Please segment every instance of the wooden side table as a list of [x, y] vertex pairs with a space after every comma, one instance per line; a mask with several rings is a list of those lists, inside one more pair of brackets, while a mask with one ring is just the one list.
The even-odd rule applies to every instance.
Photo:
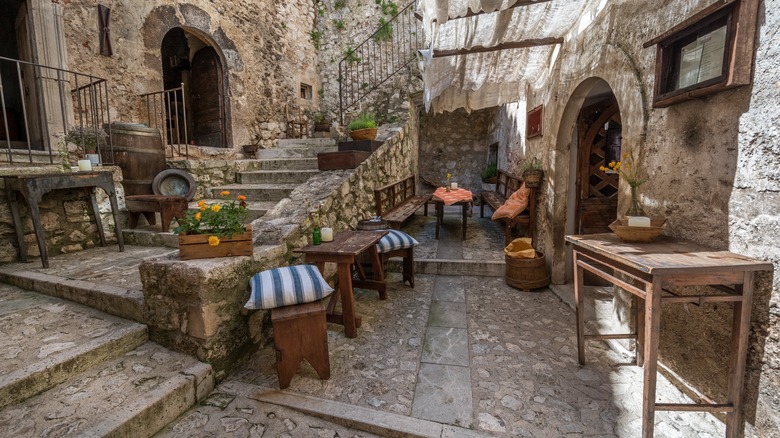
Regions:
[[27, 262], [27, 255], [23, 227], [19, 211], [18, 195], [22, 196], [27, 202], [41, 256], [42, 264], [45, 269], [49, 267], [47, 250], [45, 244], [45, 237], [42, 227], [39, 208], [38, 206], [44, 195], [53, 190], [64, 190], [78, 188], [83, 188], [88, 192], [102, 247], [106, 245], [105, 233], [100, 219], [95, 192], [96, 188], [101, 188], [108, 194], [114, 219], [120, 252], [124, 250], [124, 245], [119, 216], [119, 212], [112, 172], [93, 172], [42, 174], [3, 176], [5, 187], [20, 250], [20, 258], [23, 262]]
[[[664, 237], [653, 243], [625, 243], [612, 233], [566, 236], [566, 240], [573, 245], [578, 358], [581, 365], [585, 363], [585, 339], [637, 339], [637, 366], [644, 366], [644, 387], [642, 421], [642, 437], [648, 438], [654, 435], [654, 417], [656, 411], [687, 411], [724, 412], [726, 416], [726, 437], [739, 438], [742, 425], [742, 402], [755, 271], [773, 270], [772, 264], [725, 251], [714, 250], [692, 243]], [[688, 404], [656, 403], [657, 366], [662, 303], [709, 303], [714, 302], [733, 302], [733, 323], [729, 363], [730, 364], [726, 402], [713, 404]], [[633, 317], [636, 329], [634, 333], [624, 334], [584, 335], [584, 292], [583, 275], [586, 270], [633, 294], [636, 301], [636, 311]], [[702, 295], [676, 295], [666, 289], [671, 286], [711, 286], [716, 292]]]
[[[327, 310], [327, 321], [344, 325], [346, 337], [353, 338], [357, 336], [357, 329], [361, 323], [361, 319], [355, 312], [353, 286], [363, 288], [379, 290], [380, 298], [386, 297], [386, 288], [382, 266], [376, 248], [376, 244], [387, 232], [375, 231], [343, 231], [335, 234], [332, 242], [323, 243], [319, 245], [308, 245], [294, 252], [305, 254], [306, 262], [315, 264], [324, 275], [324, 263], [331, 262], [337, 264], [338, 292], [332, 295]], [[351, 268], [357, 261], [357, 256], [367, 251], [372, 263], [372, 268], [375, 275], [373, 280], [353, 280]], [[342, 304], [342, 314], [336, 314], [335, 308], [340, 297]]]

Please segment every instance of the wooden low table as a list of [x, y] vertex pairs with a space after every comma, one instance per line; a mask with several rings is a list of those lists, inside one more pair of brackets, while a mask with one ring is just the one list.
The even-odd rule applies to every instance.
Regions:
[[436, 217], [435, 238], [439, 239], [440, 233], [440, 229], [443, 219], [444, 205], [460, 205], [462, 209], [462, 240], [466, 239], [468, 208], [473, 202], [473, 196], [471, 191], [461, 188], [455, 189], [448, 192], [445, 188], [438, 188], [432, 196], [431, 200], [435, 203], [436, 209]]
[[[644, 365], [644, 389], [642, 419], [642, 436], [648, 438], [654, 435], [654, 419], [656, 411], [689, 411], [722, 412], [726, 414], [726, 437], [737, 438], [742, 427], [742, 401], [755, 271], [772, 270], [772, 264], [726, 251], [713, 250], [693, 243], [664, 237], [653, 243], [625, 243], [614, 234], [602, 234], [566, 236], [566, 240], [573, 245], [578, 358], [581, 365], [585, 363], [585, 339], [636, 339], [637, 347], [636, 362], [638, 366]], [[733, 319], [727, 397], [725, 404], [690, 404], [656, 403], [657, 365], [662, 305], [664, 303], [694, 303], [733, 302]], [[586, 270], [629, 292], [634, 295], [636, 311], [633, 316], [636, 329], [634, 333], [624, 334], [584, 335], [584, 292], [583, 275]], [[665, 289], [672, 286], [710, 286], [717, 292], [703, 295], [676, 295]]]
[[[327, 321], [344, 325], [346, 337], [353, 338], [357, 336], [357, 329], [361, 323], [361, 319], [355, 312], [353, 287], [379, 290], [380, 298], [384, 299], [386, 295], [386, 288], [382, 266], [375, 244], [386, 234], [380, 231], [342, 231], [334, 234], [334, 241], [316, 245], [308, 245], [293, 252], [305, 254], [306, 261], [315, 264], [324, 275], [324, 264], [329, 262], [337, 264], [338, 289], [337, 293], [332, 294], [327, 311]], [[374, 275], [374, 280], [353, 280], [351, 266], [359, 263], [358, 257], [362, 252], [367, 252], [370, 258]], [[335, 308], [340, 298], [342, 302], [342, 314], [336, 314]]]
[[127, 226], [131, 229], [135, 229], [141, 214], [145, 217], [149, 225], [155, 225], [156, 221], [156, 217], [155, 213], [159, 211], [161, 218], [161, 228], [163, 232], [168, 232], [171, 221], [175, 218], [183, 218], [188, 208], [187, 198], [180, 196], [150, 195], [133, 195], [126, 197], [126, 206], [129, 218]]
[[108, 195], [115, 224], [116, 234], [120, 252], [124, 250], [124, 245], [116, 193], [112, 172], [90, 172], [18, 175], [3, 177], [10, 209], [18, 242], [21, 262], [27, 262], [27, 253], [17, 196], [21, 195], [28, 205], [41, 257], [43, 268], [49, 268], [48, 255], [45, 244], [45, 238], [40, 216], [39, 205], [44, 195], [54, 190], [62, 190], [82, 188], [89, 194], [91, 205], [96, 222], [96, 226], [102, 246], [106, 246], [106, 239], [96, 200], [96, 188], [102, 188]]

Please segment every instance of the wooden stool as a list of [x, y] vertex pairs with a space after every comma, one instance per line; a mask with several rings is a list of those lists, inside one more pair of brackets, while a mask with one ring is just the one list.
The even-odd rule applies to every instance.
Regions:
[[325, 312], [327, 305], [324, 299], [314, 302], [271, 309], [271, 315], [276, 356], [277, 373], [280, 389], [288, 388], [301, 360], [306, 359], [315, 370], [321, 379], [330, 379], [330, 370]]
[[408, 281], [411, 287], [414, 288], [414, 246], [409, 248], [404, 248], [380, 254], [383, 266], [390, 257], [397, 257], [399, 256], [403, 258], [403, 266], [402, 273], [404, 282]]
[[150, 225], [156, 224], [155, 212], [159, 212], [161, 217], [161, 226], [163, 232], [167, 232], [170, 224], [174, 217], [183, 217], [186, 213], [188, 206], [186, 198], [179, 196], [149, 195], [135, 195], [126, 197], [126, 206], [128, 211], [129, 219], [128, 225], [130, 229], [135, 229], [140, 215], [144, 216]]

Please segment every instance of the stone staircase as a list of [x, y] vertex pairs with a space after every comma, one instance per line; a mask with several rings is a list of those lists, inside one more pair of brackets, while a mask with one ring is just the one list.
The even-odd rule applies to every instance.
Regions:
[[[261, 217], [281, 200], [287, 197], [297, 187], [319, 172], [317, 164], [317, 153], [337, 151], [336, 142], [330, 138], [314, 138], [312, 139], [283, 139], [278, 141], [278, 148], [259, 150], [255, 159], [247, 163], [247, 170], [239, 173], [234, 184], [206, 188], [206, 203], [220, 202], [219, 193], [226, 190], [231, 192], [231, 196], [246, 195], [249, 213], [248, 222]], [[139, 229], [137, 230], [123, 230], [125, 241], [136, 245], [178, 247], [178, 240], [174, 234]], [[197, 202], [191, 202], [190, 209], [197, 209]]]
[[69, 301], [24, 290], [5, 284], [0, 284], [0, 330], [3, 334], [0, 351], [0, 428], [3, 436], [123, 436], [150, 437], [207, 396], [215, 386], [211, 367], [189, 356], [169, 350], [149, 341], [146, 326]]

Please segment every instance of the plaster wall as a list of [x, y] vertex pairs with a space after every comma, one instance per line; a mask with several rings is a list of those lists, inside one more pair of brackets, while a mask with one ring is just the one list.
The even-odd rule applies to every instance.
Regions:
[[[623, 145], [641, 148], [646, 154], [644, 167], [652, 178], [641, 187], [641, 199], [647, 212], [668, 218], [665, 233], [719, 249], [725, 249], [773, 262], [780, 269], [780, 251], [776, 238], [780, 225], [780, 154], [778, 137], [779, 57], [780, 1], [766, 0], [760, 8], [753, 84], [662, 109], [651, 108], [655, 63], [655, 47], [644, 49], [641, 45], [714, 2], [693, 0], [602, 2], [591, 16], [584, 16], [582, 31], [565, 42], [549, 76], [539, 78], [527, 90], [527, 109], [544, 104], [544, 136], [520, 142], [517, 118], [525, 115], [508, 105], [500, 109], [494, 124], [502, 156], [511, 172], [517, 170], [519, 159], [528, 154], [543, 156], [546, 177], [538, 207], [537, 247], [551, 256], [553, 282], [564, 282], [566, 217], [573, 213], [567, 210], [570, 154], [577, 152], [572, 136], [579, 108], [597, 77], [606, 80], [616, 95], [623, 122]], [[723, 400], [727, 384], [725, 377], [731, 322], [729, 304], [697, 307], [688, 304], [663, 307], [661, 349], [662, 360], [687, 383], [716, 400]], [[780, 429], [780, 360], [779, 320], [780, 282], [777, 275], [760, 274], [754, 298], [745, 400], [746, 436], [777, 436]], [[616, 319], [625, 320], [627, 304], [624, 296], [615, 295]], [[621, 183], [618, 212], [626, 210], [629, 197], [628, 184]]]
[[99, 55], [96, 2], [89, 0], [73, 0], [63, 6], [64, 35], [71, 69], [109, 79], [111, 121], [147, 122], [145, 105], [138, 95], [162, 90], [162, 62], [160, 48], [163, 37], [171, 28], [180, 27], [215, 48], [220, 55], [226, 75], [226, 107], [229, 147], [258, 142], [263, 147], [270, 147], [276, 139], [285, 137], [286, 124], [285, 105], [290, 104], [308, 111], [319, 106], [319, 97], [315, 91], [309, 99], [300, 98], [300, 83], [306, 83], [316, 90], [320, 88], [316, 54], [309, 33], [313, 26], [315, 14], [312, 2], [301, 0], [289, 2], [246, 2], [227, 0], [217, 2], [200, 0], [183, 3], [169, 0], [134, 1], [118, 0], [106, 4], [111, 10], [110, 32], [113, 49], [113, 56]]

